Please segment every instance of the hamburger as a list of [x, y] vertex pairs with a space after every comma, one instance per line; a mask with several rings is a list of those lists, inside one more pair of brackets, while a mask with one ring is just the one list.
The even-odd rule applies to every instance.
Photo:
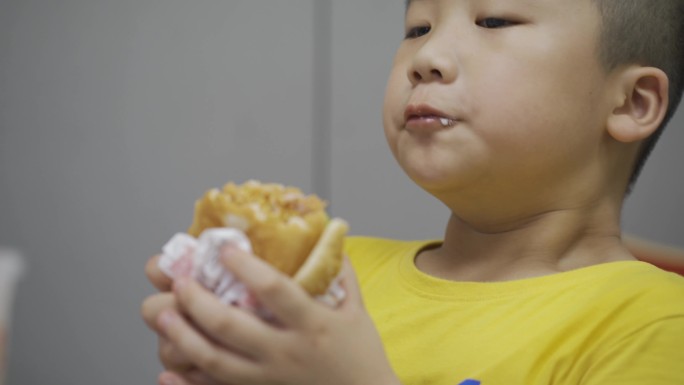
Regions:
[[220, 228], [229, 228], [243, 232], [250, 244], [252, 253], [290, 277], [313, 296], [324, 296], [339, 273], [342, 264], [344, 239], [348, 230], [348, 225], [344, 220], [337, 218], [330, 218], [326, 212], [326, 202], [314, 195], [306, 195], [298, 188], [275, 183], [263, 183], [251, 180], [239, 185], [229, 182], [220, 189], [211, 189], [195, 202], [193, 220], [187, 232], [192, 237], [202, 239], [202, 234], [209, 230]]

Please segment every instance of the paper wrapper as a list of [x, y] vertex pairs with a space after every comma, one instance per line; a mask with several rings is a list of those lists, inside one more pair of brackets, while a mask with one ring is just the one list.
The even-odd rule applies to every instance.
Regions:
[[[268, 310], [262, 307], [248, 291], [244, 284], [238, 281], [231, 272], [226, 270], [219, 261], [220, 251], [225, 244], [231, 244], [246, 252], [252, 253], [252, 245], [243, 231], [233, 228], [212, 228], [204, 231], [198, 239], [184, 233], [175, 234], [163, 247], [159, 265], [160, 269], [168, 276], [173, 279], [180, 277], [189, 277], [194, 279], [204, 287], [215, 294], [222, 303], [233, 305], [250, 310], [261, 317], [267, 319], [272, 318]], [[339, 305], [346, 296], [338, 278], [333, 281], [325, 294], [314, 297], [318, 300], [332, 307]]]

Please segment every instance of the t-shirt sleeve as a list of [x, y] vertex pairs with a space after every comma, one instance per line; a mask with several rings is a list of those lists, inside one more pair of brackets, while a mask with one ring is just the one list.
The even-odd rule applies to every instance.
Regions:
[[580, 385], [684, 385], [684, 319], [684, 315], [677, 315], [657, 320], [643, 326], [603, 349], [593, 357], [591, 364]]

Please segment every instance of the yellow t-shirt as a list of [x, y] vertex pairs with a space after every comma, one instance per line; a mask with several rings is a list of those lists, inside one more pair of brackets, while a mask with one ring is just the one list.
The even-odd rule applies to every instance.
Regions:
[[429, 242], [408, 242], [370, 238], [349, 237], [346, 248], [359, 279], [367, 308], [383, 340], [390, 362], [404, 385], [684, 385], [684, 278], [661, 270], [644, 262], [631, 261], [607, 263], [551, 275], [514, 281], [485, 283], [449, 281], [426, 275], [414, 266], [414, 256]]

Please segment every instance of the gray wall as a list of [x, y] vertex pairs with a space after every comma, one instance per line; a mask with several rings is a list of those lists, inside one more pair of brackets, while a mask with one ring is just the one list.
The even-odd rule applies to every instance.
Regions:
[[[193, 201], [207, 188], [231, 180], [254, 178], [291, 184], [325, 195], [333, 202], [332, 212], [349, 220], [355, 233], [411, 238], [439, 237], [447, 216], [440, 204], [411, 184], [394, 163], [382, 136], [380, 105], [393, 52], [402, 35], [403, 2], [348, 0], [333, 3], [330, 23], [326, 18], [328, 2], [309, 0], [272, 1], [146, 0], [0, 0], [0, 244], [19, 248], [27, 256], [31, 270], [21, 286], [16, 306], [9, 384], [154, 384], [158, 369], [153, 335], [145, 327], [138, 314], [141, 300], [152, 291], [143, 274], [143, 264], [176, 231], [189, 225]], [[627, 231], [684, 247], [684, 183], [681, 177], [684, 114], [681, 110], [664, 136], [627, 205], [624, 220]]]

